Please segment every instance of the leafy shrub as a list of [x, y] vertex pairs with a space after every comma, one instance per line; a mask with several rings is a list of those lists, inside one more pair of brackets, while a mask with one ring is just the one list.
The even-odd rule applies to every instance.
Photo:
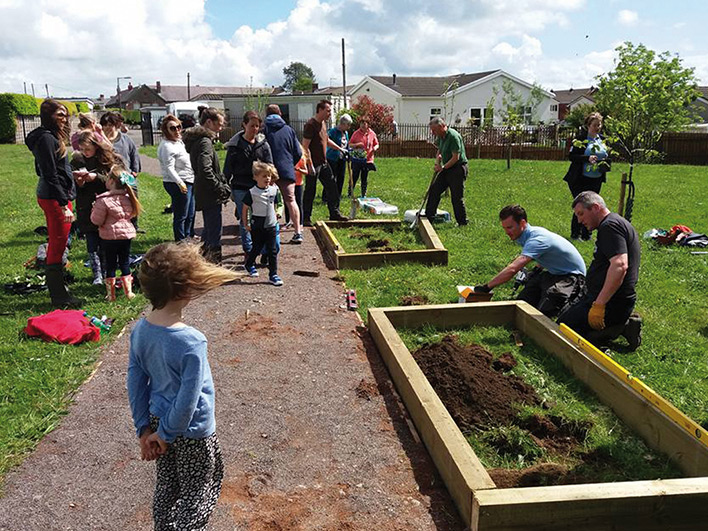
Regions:
[[5, 143], [10, 143], [14, 142], [16, 129], [16, 123], [15, 119], [17, 115], [39, 115], [39, 105], [42, 100], [29, 95], [8, 93], [4, 93], [0, 95], [0, 142]]

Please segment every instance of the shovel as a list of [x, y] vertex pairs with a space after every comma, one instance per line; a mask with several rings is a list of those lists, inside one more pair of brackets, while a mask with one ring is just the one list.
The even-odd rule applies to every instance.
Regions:
[[429, 194], [433, 184], [437, 178], [440, 172], [435, 172], [426, 192], [420, 207], [413, 221], [410, 226], [411, 229], [415, 228], [418, 222], [424, 207], [425, 207]]
[[353, 220], [356, 216], [357, 206], [357, 201], [354, 192], [354, 188], [352, 176], [351, 163], [349, 156], [348, 155], [346, 159], [346, 163], [348, 174], [348, 178], [349, 196], [351, 201], [351, 205], [350, 209], [349, 218]]

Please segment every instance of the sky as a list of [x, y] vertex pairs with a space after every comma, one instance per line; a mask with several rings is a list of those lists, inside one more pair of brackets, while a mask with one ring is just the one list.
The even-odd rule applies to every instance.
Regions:
[[52, 97], [115, 95], [116, 77], [130, 76], [132, 84], [186, 85], [186, 73], [190, 72], [192, 85], [247, 86], [277, 86], [283, 82], [283, 68], [297, 60], [311, 66], [321, 87], [342, 84], [341, 39], [346, 41], [347, 84], [354, 84], [366, 75], [445, 75], [500, 69], [550, 90], [586, 87], [597, 83], [596, 76], [612, 70], [616, 47], [624, 41], [639, 42], [656, 51], [678, 54], [686, 67], [693, 67], [700, 85], [708, 85], [708, 41], [705, 28], [708, 12], [707, 1], [603, 0], [439, 0], [432, 2], [408, 0], [153, 0], [0, 0], [0, 92], [21, 92], [34, 86], [36, 96], [46, 96], [45, 83]]

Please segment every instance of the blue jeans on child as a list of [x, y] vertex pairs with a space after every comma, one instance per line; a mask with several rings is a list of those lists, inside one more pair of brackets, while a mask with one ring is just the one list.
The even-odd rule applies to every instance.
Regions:
[[221, 247], [222, 227], [222, 210], [223, 206], [220, 202], [219, 204], [203, 208], [202, 211], [204, 226], [202, 233], [202, 244], [206, 247], [212, 249], [216, 249]]
[[173, 233], [175, 241], [181, 241], [189, 237], [194, 237], [195, 202], [192, 183], [185, 183], [187, 187], [187, 192], [183, 193], [175, 182], [163, 182], [163, 186], [170, 196], [172, 201], [173, 221]]
[[248, 190], [244, 190], [233, 188], [232, 191], [232, 196], [236, 206], [236, 217], [239, 222], [240, 235], [242, 246], [244, 253], [249, 253], [252, 248], [252, 240], [251, 233], [245, 230], [245, 224], [241, 222], [241, 216], [243, 205], [243, 199]]

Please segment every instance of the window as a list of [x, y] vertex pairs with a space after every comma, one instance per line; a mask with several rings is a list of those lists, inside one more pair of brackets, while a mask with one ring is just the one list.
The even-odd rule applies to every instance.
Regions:
[[521, 105], [518, 109], [519, 116], [522, 122], [527, 125], [531, 125], [533, 116], [533, 110], [531, 106], [527, 106]]
[[432, 120], [434, 118], [442, 115], [442, 109], [440, 108], [431, 108], [430, 111], [430, 120]]
[[470, 108], [470, 125], [476, 126], [480, 126], [482, 123], [483, 109], [479, 108]]
[[550, 111], [553, 112], [557, 112], [558, 110], [558, 105], [556, 104], [552, 104], [550, 107]]

